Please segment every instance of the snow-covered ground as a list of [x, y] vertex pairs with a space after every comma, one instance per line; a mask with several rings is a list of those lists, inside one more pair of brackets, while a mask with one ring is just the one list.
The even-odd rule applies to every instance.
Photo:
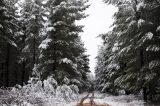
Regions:
[[[22, 87], [17, 85], [16, 87], [5, 89], [0, 89], [0, 106], [76, 106], [76, 104], [80, 102], [81, 99], [87, 95], [87, 93], [79, 94], [78, 91], [78, 87], [74, 85], [66, 85], [64, 84], [60, 86], [58, 86], [56, 81], [52, 78], [48, 78], [48, 79], [43, 81], [44, 85], [43, 89], [42, 87], [42, 83], [41, 81], [37, 81], [37, 83], [31, 83]], [[96, 104], [102, 104], [106, 103], [112, 106], [160, 106], [160, 105], [148, 105], [142, 100], [138, 97], [133, 95], [125, 95], [115, 96], [107, 94], [96, 92], [94, 94], [94, 100]], [[88, 98], [87, 100], [83, 102], [89, 102]], [[55, 85], [56, 87], [56, 88], [54, 87]]]
[[[160, 106], [160, 105], [154, 105], [148, 104], [148, 105], [137, 97], [133, 95], [127, 95], [115, 96], [107, 94], [106, 94], [95, 92], [95, 97], [94, 102], [95, 100], [96, 104], [102, 104], [106, 103], [110, 105], [111, 106]], [[77, 102], [78, 104], [80, 100], [88, 94], [86, 93], [82, 93], [84, 94], [80, 94], [77, 98], [74, 98], [74, 100], [68, 101], [68, 102], [64, 100], [61, 100], [60, 97], [55, 98], [55, 96], [51, 96], [41, 97], [41, 99], [44, 98], [44, 100], [39, 100], [42, 102], [38, 102], [40, 103], [34, 105], [29, 102], [23, 102], [23, 105], [16, 105], [15, 103], [15, 105], [0, 104], [0, 106], [76, 106]], [[34, 100], [30, 100], [28, 101], [32, 101], [37, 102], [40, 97], [38, 99], [37, 95], [34, 96], [36, 96], [35, 100], [32, 95], [31, 97], [29, 97]], [[17, 94], [14, 94], [13, 92], [9, 92], [13, 95], [12, 96], [12, 98], [11, 97], [9, 98], [12, 99], [16, 99]], [[22, 97], [24, 95], [21, 95], [21, 98], [18, 98], [24, 100], [22, 99], [26, 96]], [[89, 102], [89, 99], [88, 99], [83, 102]], [[44, 96], [44, 94], [40, 94], [38, 95]], [[0, 100], [4, 101], [1, 99], [3, 98], [2, 95]], [[11, 95], [7, 94], [9, 95], [5, 97], [7, 97]], [[29, 98], [26, 98], [27, 101]], [[9, 102], [7, 103], [9, 104]], [[91, 97], [91, 94], [90, 95]], [[57, 99], [58, 98], [60, 99]]]
[[[95, 97], [94, 101], [98, 104], [102, 104], [106, 103], [112, 106], [160, 106], [160, 105], [155, 105], [147, 104], [144, 102], [142, 101], [144, 100], [139, 100], [136, 96], [132, 95], [128, 95], [114, 96], [108, 94], [96, 93], [95, 92]], [[70, 102], [72, 103], [64, 104], [60, 104], [57, 106], [75, 106], [77, 102]], [[78, 97], [81, 98], [86, 95], [88, 94], [83, 94]], [[87, 102], [90, 100], [87, 100], [83, 102]]]

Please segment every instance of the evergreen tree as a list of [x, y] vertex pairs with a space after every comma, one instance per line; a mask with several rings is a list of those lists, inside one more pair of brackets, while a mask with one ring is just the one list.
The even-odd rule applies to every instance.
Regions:
[[[85, 50], [81, 41], [80, 42], [79, 32], [82, 32], [82, 26], [76, 25], [76, 23], [75, 22], [81, 19], [86, 17], [86, 16], [83, 12], [88, 6], [87, 4], [86, 6], [86, 1], [74, 0], [76, 1], [70, 0], [54, 0], [56, 1], [49, 0], [47, 4], [49, 8], [50, 12], [48, 23], [47, 32], [47, 34], [45, 38], [42, 42], [40, 46], [41, 52], [40, 58], [41, 62], [38, 66], [39, 73], [41, 73], [41, 78], [42, 80], [46, 78], [51, 75], [57, 80], [59, 84], [63, 84], [64, 82], [63, 83], [64, 78], [68, 78], [68, 79], [72, 80], [71, 83], [79, 81], [80, 81], [81, 84], [84, 78], [85, 79], [84, 77], [86, 77], [86, 72], [88, 72], [88, 64], [87, 55], [84, 55]], [[79, 59], [79, 58], [83, 60], [79, 60]], [[80, 64], [80, 66], [77, 65]], [[76, 79], [77, 81], [74, 80]]]
[[[142, 89], [143, 89], [144, 99], [147, 100], [147, 96], [149, 96], [149, 99], [152, 100], [153, 95], [156, 95], [159, 80], [159, 72], [157, 71], [159, 68], [159, 35], [158, 31], [159, 23], [159, 17], [158, 13], [159, 9], [159, 3], [155, 0], [156, 1], [144, 0], [130, 0], [132, 1], [127, 0], [123, 0], [119, 1], [115, 0], [105, 0], [106, 2], [107, 3], [112, 4], [118, 7], [118, 12], [114, 14], [115, 21], [113, 25], [114, 26], [112, 32], [112, 36], [108, 39], [116, 40], [112, 37], [113, 36], [117, 38], [116, 42], [112, 44], [112, 50], [117, 42], [118, 47], [117, 52], [111, 52], [113, 53], [108, 52], [109, 50], [102, 51], [106, 54], [105, 52], [110, 53], [106, 55], [109, 56], [111, 55], [115, 57], [111, 60], [106, 58], [104, 57], [105, 56], [101, 57], [106, 59], [102, 61], [104, 62], [108, 62], [106, 61], [110, 60], [110, 63], [106, 66], [108, 67], [113, 65], [114, 60], [119, 67], [116, 71], [116, 77], [110, 77], [114, 74], [104, 74], [107, 76], [112, 79], [112, 84], [113, 84], [127, 91], [131, 91], [133, 93], [138, 92]], [[107, 68], [104, 72], [99, 74], [101, 74], [108, 73], [109, 69]], [[104, 43], [108, 37], [106, 34], [104, 37]], [[114, 69], [113, 67], [111, 72], [115, 72]], [[107, 45], [111, 44], [107, 42]], [[108, 82], [108, 79], [104, 80]], [[103, 67], [105, 66], [104, 64]]]
[[117, 53], [118, 47], [118, 45], [116, 37], [112, 32], [109, 32], [109, 33], [101, 35], [101, 37], [103, 40], [104, 41], [103, 44], [99, 50], [97, 58], [97, 65], [95, 69], [96, 76], [97, 80], [97, 89], [101, 91], [102, 92], [110, 92], [114, 94], [118, 93], [117, 92], [116, 89], [117, 91], [117, 87], [114, 83], [114, 80], [112, 79], [115, 79], [117, 75], [117, 70], [119, 70], [120, 66], [117, 62], [117, 60], [116, 56], [118, 52]]
[[[75, 0], [54, 0], [56, 1], [48, 0], [46, 4], [44, 1], [36, 0], [26, 0], [22, 1], [18, 0], [1, 0], [0, 3], [0, 38], [0, 55], [2, 55], [0, 58], [0, 79], [1, 81], [0, 86], [12, 86], [18, 83], [22, 85], [27, 82], [28, 78], [33, 75], [34, 77], [40, 75], [41, 79], [43, 80], [49, 76], [53, 76], [57, 80], [59, 84], [73, 84], [78, 85], [81, 89], [88, 88], [85, 86], [89, 86], [87, 79], [87, 74], [89, 71], [89, 62], [88, 55], [85, 54], [85, 49], [80, 37], [79, 34], [82, 30], [83, 26], [77, 25], [76, 21], [80, 20], [86, 17], [84, 10], [88, 9], [87, 1]], [[86, 84], [85, 79], [87, 82]]]
[[[1, 85], [6, 86], [10, 86], [10, 83], [11, 79], [9, 79], [11, 74], [11, 69], [13, 68], [12, 64], [14, 64], [14, 60], [15, 60], [14, 55], [11, 54], [12, 51], [14, 54], [14, 49], [18, 47], [17, 46], [15, 42], [15, 35], [14, 31], [15, 33], [17, 28], [16, 22], [16, 18], [14, 13], [15, 9], [14, 6], [10, 6], [16, 2], [14, 1], [10, 2], [12, 1], [1, 0], [0, 3], [0, 56], [1, 54], [0, 60], [1, 68], [0, 66], [1, 81], [2, 81]], [[11, 61], [12, 59], [13, 61]]]
[[18, 42], [20, 46], [20, 60], [19, 60], [22, 65], [22, 82], [22, 86], [24, 82], [28, 80], [29, 76], [33, 75], [32, 74], [32, 70], [37, 63], [38, 65], [38, 58], [40, 54], [39, 48], [38, 47], [42, 39], [41, 35], [42, 31], [42, 28], [45, 26], [43, 25], [45, 21], [43, 17], [45, 17], [45, 10], [43, 6], [42, 1], [36, 0], [25, 0], [21, 6], [21, 11], [20, 15], [21, 27], [19, 35], [19, 38], [21, 38]]

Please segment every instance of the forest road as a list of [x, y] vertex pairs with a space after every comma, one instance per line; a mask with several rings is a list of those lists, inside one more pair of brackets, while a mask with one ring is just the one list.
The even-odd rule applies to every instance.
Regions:
[[[96, 92], [94, 94], [94, 99], [93, 99], [96, 105], [91, 105], [91, 103], [90, 102], [93, 96], [93, 94], [89, 94], [91, 95], [90, 97], [87, 93], [81, 94], [79, 95], [79, 99], [78, 101], [67, 104], [67, 106], [160, 106], [160, 105], [150, 104], [148, 104], [145, 102], [140, 98], [134, 95], [122, 95], [116, 96], [108, 94]], [[79, 104], [82, 102], [84, 105]], [[65, 104], [64, 106], [66, 106]]]
[[110, 105], [109, 104], [104, 102], [105, 103], [97, 103], [97, 100], [100, 99], [105, 98], [103, 97], [102, 97], [98, 98], [100, 97], [95, 97], [94, 91], [93, 93], [92, 91], [91, 96], [89, 96], [90, 94], [89, 93], [85, 96], [80, 99], [79, 103], [76, 104], [76, 106], [112, 106]]

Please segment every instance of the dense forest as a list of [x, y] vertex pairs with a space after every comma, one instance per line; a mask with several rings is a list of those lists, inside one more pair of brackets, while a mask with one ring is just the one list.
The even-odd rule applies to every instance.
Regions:
[[133, 94], [142, 93], [144, 100], [159, 101], [160, 99], [160, 13], [160, 0], [104, 0], [105, 3], [113, 5], [117, 7], [118, 11], [114, 15], [114, 22], [112, 26], [112, 30], [105, 34], [101, 34], [100, 37], [102, 38], [103, 42], [102, 46], [100, 47], [99, 52], [97, 58], [96, 73], [98, 89], [102, 92], [109, 92], [113, 94], [118, 94], [118, 91], [125, 90], [126, 94]]
[[[103, 0], [106, 6], [111, 5], [115, 6], [117, 10], [113, 17], [115, 22], [111, 25], [111, 30], [103, 34], [98, 35], [102, 40], [102, 45], [100, 45], [97, 57], [96, 56], [97, 63], [95, 67], [95, 76], [92, 76], [90, 72], [89, 61], [89, 56], [86, 52], [86, 49], [80, 35], [82, 34], [84, 25], [78, 25], [78, 21], [87, 17], [88, 15], [85, 11], [90, 7], [89, 0], [0, 0], [0, 103], [4, 106], [36, 106], [63, 106], [74, 101], [78, 101], [80, 97], [87, 95], [86, 98], [95, 99], [104, 103], [108, 102], [110, 97], [112, 106], [117, 106], [116, 102], [120, 99], [120, 102], [124, 100], [128, 103], [138, 97], [138, 103], [142, 103], [143, 105], [149, 101], [152, 103], [156, 103], [160, 101], [160, 0]], [[136, 106], [142, 106], [135, 103], [130, 103]], [[89, 93], [92, 93], [92, 97], [89, 97]], [[143, 98], [145, 102], [139, 101]], [[107, 12], [103, 12], [107, 17]], [[118, 105], [121, 106], [129, 106], [127, 105]], [[94, 98], [94, 91], [96, 95]], [[120, 94], [124, 95], [119, 97]]]
[[0, 86], [9, 87], [19, 84], [22, 86], [26, 84], [31, 77], [37, 78], [42, 81], [46, 79], [51, 76], [57, 81], [59, 85], [66, 83], [66, 80], [70, 80], [68, 84], [73, 84], [77, 85], [80, 89], [86, 88], [87, 84], [87, 73], [91, 71], [89, 71], [89, 62], [88, 55], [84, 54], [86, 50], [79, 34], [81, 32], [83, 32], [83, 26], [76, 24], [76, 21], [83, 19], [87, 16], [84, 12], [89, 6], [85, 0], [30, 0], [0, 0]]

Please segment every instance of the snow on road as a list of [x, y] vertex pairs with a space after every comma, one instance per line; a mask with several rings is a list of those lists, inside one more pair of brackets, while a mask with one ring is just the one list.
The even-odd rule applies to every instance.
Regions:
[[[127, 95], [115, 96], [107, 94], [97, 93], [95, 93], [95, 97], [94, 101], [98, 104], [102, 104], [106, 103], [112, 106], [160, 106], [160, 105], [148, 105], [144, 102], [142, 101], [144, 100], [139, 100], [136, 96], [132, 95]], [[79, 102], [72, 102], [72, 103], [57, 105], [60, 106], [74, 106]], [[85, 96], [86, 95], [88, 94], [83, 94], [78, 97], [81, 98]], [[84, 101], [86, 102], [90, 101], [88, 100]]]

